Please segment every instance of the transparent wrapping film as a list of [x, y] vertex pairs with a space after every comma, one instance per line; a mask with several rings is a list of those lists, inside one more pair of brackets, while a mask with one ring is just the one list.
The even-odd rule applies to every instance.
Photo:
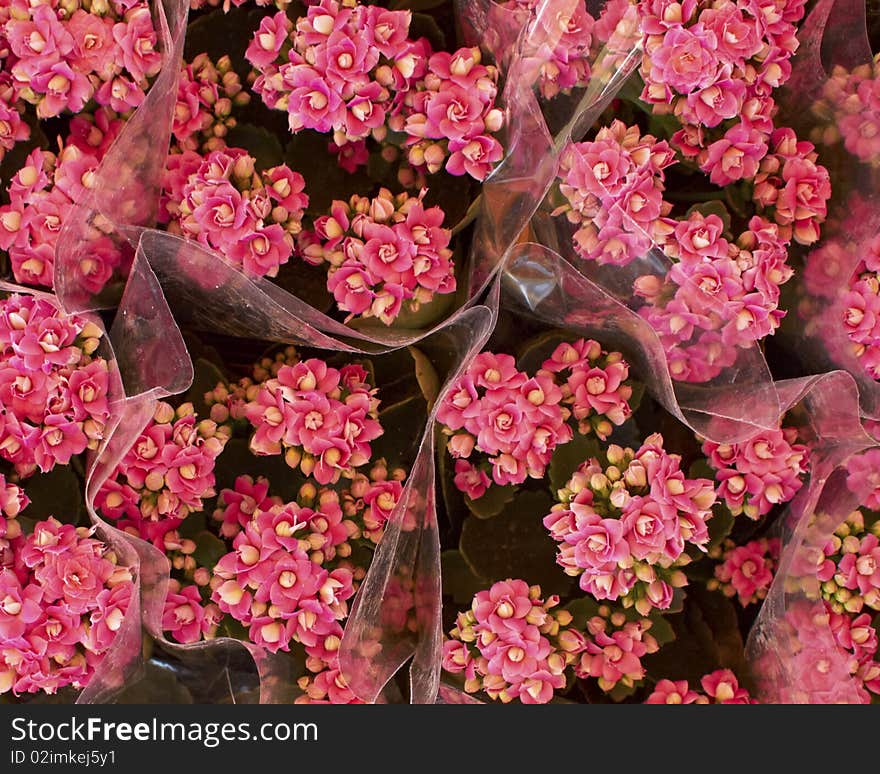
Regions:
[[790, 309], [790, 318], [783, 327], [787, 347], [797, 353], [806, 370], [815, 372], [837, 368], [846, 369], [858, 383], [862, 414], [875, 420], [880, 414], [880, 398], [874, 365], [876, 353], [870, 308], [877, 234], [880, 228], [877, 157], [870, 140], [873, 130], [871, 108], [861, 99], [877, 77], [877, 66], [868, 43], [864, 3], [826, 0], [815, 5], [802, 25], [802, 44], [793, 62], [792, 78], [780, 101], [785, 119], [816, 146], [822, 163], [830, 170], [834, 182], [827, 221], [820, 241], [805, 251], [803, 271], [798, 272]]

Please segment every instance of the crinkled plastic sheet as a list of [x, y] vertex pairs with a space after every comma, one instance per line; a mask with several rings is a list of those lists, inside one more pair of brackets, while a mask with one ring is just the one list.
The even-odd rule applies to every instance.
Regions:
[[848, 659], [836, 644], [819, 592], [816, 559], [835, 530], [862, 501], [867, 493], [852, 491], [847, 484], [845, 463], [850, 456], [875, 444], [858, 422], [858, 390], [852, 377], [842, 370], [824, 375], [783, 383], [789, 390], [787, 403], [800, 403], [809, 417], [811, 430], [816, 437], [811, 455], [810, 479], [792, 501], [782, 518], [780, 528], [783, 550], [773, 583], [749, 635], [746, 651], [755, 684], [755, 696], [764, 703], [860, 703], [857, 684], [848, 667]]
[[[498, 282], [490, 289], [490, 307], [476, 304], [548, 188], [555, 165], [555, 150], [532, 88], [543, 45], [553, 46], [558, 27], [543, 24], [539, 33], [510, 27], [498, 43], [505, 52], [516, 40], [509, 62], [503, 99], [508, 116], [505, 158], [484, 184], [479, 218], [470, 252], [467, 305], [429, 331], [405, 331], [390, 329], [353, 330], [322, 314], [269, 281], [248, 277], [211, 250], [153, 229], [166, 154], [188, 9], [184, 0], [162, 0], [155, 9], [165, 62], [145, 101], [128, 122], [96, 172], [94, 188], [67, 219], [57, 250], [55, 288], [66, 311], [79, 311], [114, 304], [124, 288], [112, 334], [128, 393], [116, 428], [89, 469], [87, 506], [95, 521], [94, 496], [151, 417], [158, 399], [184, 391], [192, 380], [192, 366], [175, 319], [212, 331], [355, 353], [376, 354], [417, 342], [442, 342], [456, 358], [450, 381], [486, 341], [497, 316]], [[411, 657], [412, 702], [433, 702], [439, 686], [440, 610], [439, 546], [434, 499], [433, 415], [402, 497], [353, 606], [340, 653], [341, 666], [357, 695], [375, 702], [392, 676]], [[149, 544], [125, 535], [140, 577], [140, 611], [145, 629], [193, 675], [206, 675], [220, 664], [240, 663], [247, 649], [259, 675], [260, 701], [284, 701], [290, 697], [291, 677], [279, 671], [281, 663], [248, 644], [226, 639], [182, 647], [162, 639], [161, 615], [169, 577], [168, 558]], [[129, 614], [116, 657], [93, 680], [82, 701], [107, 701], [125, 688], [140, 649], [140, 622]], [[97, 240], [112, 239], [123, 258], [115, 281], [97, 295], [83, 278], [80, 266]], [[495, 5], [484, 0], [462, 6], [466, 26], [480, 37]], [[417, 632], [400, 632], [393, 613], [402, 606], [416, 607]], [[240, 691], [230, 681], [204, 700], [235, 700]], [[536, 11], [541, 20], [544, 6], [561, 7], [549, 0]], [[520, 46], [536, 51], [525, 61]], [[600, 94], [607, 99], [608, 83]]]
[[[677, 379], [668, 368], [655, 361], [656, 367], [673, 378], [668, 390], [671, 404], [679, 405], [695, 422], [704, 423], [713, 420], [697, 420], [698, 413], [729, 419], [736, 426], [771, 427], [779, 414], [779, 401], [760, 343], [754, 342], [747, 346], [725, 346], [723, 365], [711, 377], [692, 382]], [[562, 257], [609, 296], [634, 312], [644, 304], [633, 292], [633, 282], [637, 277], [651, 275], [664, 278], [674, 263], [647, 233], [642, 232], [643, 241], [654, 246], [625, 266], [602, 266], [579, 257], [574, 250], [572, 239], [575, 229], [564, 216], [551, 215], [555, 204], [548, 195], [536, 212], [531, 224], [538, 242]], [[569, 143], [583, 140], [611, 99], [635, 72], [640, 64], [642, 52], [637, 20], [624, 18], [623, 30], [629, 29], [629, 45], [623, 49], [606, 47], [600, 54], [590, 87], [578, 99], [554, 100], [548, 111], [555, 130], [556, 162], [561, 162]], [[724, 319], [725, 306], [689, 279], [689, 293], [700, 298], [704, 306]], [[715, 335], [714, 331], [697, 329], [694, 339], [681, 345], [688, 347]], [[632, 232], [639, 232], [639, 227], [622, 210], [618, 213]], [[635, 14], [635, 6], [630, 6], [630, 14]], [[664, 353], [662, 360], [669, 361], [668, 355]]]
[[[89, 506], [88, 511], [91, 523], [96, 526], [98, 538], [111, 546], [119, 558], [120, 564], [132, 568], [134, 588], [126, 614], [113, 642], [89, 684], [78, 694], [77, 703], [94, 703], [108, 701], [131, 680], [137, 668], [141, 645], [141, 599], [140, 592], [144, 585], [138, 554], [128, 536], [103, 520]], [[104, 438], [98, 450], [88, 453], [86, 467], [87, 489], [87, 502], [91, 503], [88, 487], [101, 463], [111, 451], [114, 441], [124, 436], [131, 405], [125, 393], [119, 365], [107, 335], [103, 335], [97, 354], [107, 361], [109, 370], [108, 397], [110, 415], [105, 426]], [[41, 298], [60, 308], [59, 299], [52, 294], [0, 281], [0, 293], [17, 293]], [[84, 316], [104, 331], [103, 321], [96, 315], [86, 313]], [[143, 309], [150, 307], [150, 300], [143, 297], [141, 304]], [[56, 512], [55, 517], [63, 520], [67, 514]]]
[[[806, 253], [804, 270], [795, 276], [797, 309], [790, 309], [792, 326], [782, 325], [788, 349], [796, 353], [805, 367], [814, 372], [842, 368], [852, 375], [859, 387], [861, 412], [868, 418], [880, 420], [880, 384], [871, 377], [854, 353], [844, 325], [849, 282], [870, 241], [880, 234], [880, 167], [863, 162], [846, 151], [840, 143], [833, 147], [816, 141], [820, 163], [828, 167], [832, 182], [832, 196], [821, 240]], [[866, 7], [863, 0], [818, 0], [801, 27], [801, 46], [793, 61], [792, 76], [781, 99], [781, 110], [786, 122], [796, 128], [800, 139], [816, 140], [815, 133], [822, 128], [811, 107], [821, 96], [835, 65], [849, 70], [872, 61], [866, 26]]]

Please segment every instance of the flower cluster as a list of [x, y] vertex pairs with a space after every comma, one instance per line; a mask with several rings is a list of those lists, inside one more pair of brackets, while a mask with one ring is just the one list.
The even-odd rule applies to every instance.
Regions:
[[340, 310], [349, 313], [348, 319], [358, 316], [365, 318], [376, 317], [388, 326], [406, 309], [416, 311], [424, 304], [431, 302], [435, 294], [450, 294], [457, 288], [450, 246], [451, 232], [442, 226], [445, 215], [440, 206], [424, 207], [424, 189], [417, 197], [404, 193], [394, 196], [385, 188], [374, 198], [355, 195], [347, 202], [339, 200], [333, 202], [329, 214], [316, 218], [313, 232], [304, 232], [300, 241], [302, 258], [313, 265], [329, 264], [327, 288], [333, 295]]
[[880, 510], [880, 449], [873, 448], [861, 454], [851, 456], [846, 462], [847, 476], [847, 485], [851, 491], [860, 495], [862, 505], [873, 510]]
[[860, 614], [865, 607], [875, 611], [880, 611], [880, 529], [880, 522], [874, 522], [870, 527], [866, 527], [864, 515], [861, 510], [856, 510], [838, 527], [822, 548], [822, 554], [817, 561], [816, 577], [820, 584], [820, 595], [827, 603], [832, 613], [843, 613]]
[[495, 107], [498, 73], [495, 67], [481, 65], [479, 49], [434, 53], [425, 37], [415, 40], [408, 38], [412, 12], [387, 10], [377, 6], [322, 0], [293, 24], [284, 12], [263, 19], [245, 54], [258, 73], [253, 87], [268, 107], [287, 111], [291, 132], [308, 129], [331, 134], [336, 148], [368, 139], [410, 147], [409, 158], [413, 165], [435, 171], [444, 165], [452, 175], [468, 174], [482, 181], [503, 154], [495, 134], [503, 123], [503, 113]]
[[200, 54], [183, 67], [178, 83], [177, 101], [174, 110], [172, 130], [174, 138], [181, 150], [197, 151], [202, 148], [208, 151], [222, 149], [228, 130], [236, 126], [236, 119], [231, 115], [234, 107], [244, 106], [250, 102], [250, 94], [243, 89], [240, 79], [233, 69], [229, 56], [222, 56], [215, 65], [207, 54]]
[[811, 189], [793, 169], [799, 164], [814, 166], [815, 155], [787, 129], [773, 132], [774, 153], [764, 153], [749, 174], [762, 207], [774, 209], [775, 224], [756, 214], [736, 240], [726, 238], [727, 227], [720, 216], [693, 210], [681, 220], [669, 217], [673, 205], [664, 200], [665, 169], [676, 162], [670, 145], [618, 120], [600, 129], [592, 141], [570, 144], [562, 159], [559, 188], [566, 202], [553, 213], [565, 215], [577, 227], [572, 240], [579, 256], [602, 264], [625, 265], [645, 256], [656, 246], [675, 261], [664, 278], [649, 274], [636, 278], [633, 293], [647, 303], [639, 311], [659, 333], [667, 351], [673, 376], [682, 381], [707, 381], [736, 360], [736, 347], [746, 346], [776, 331], [784, 314], [779, 308], [780, 288], [793, 274], [786, 264], [792, 229], [810, 229], [814, 221], [805, 216], [809, 202], [801, 209], [797, 198], [822, 200], [815, 207], [823, 213], [830, 190], [825, 169], [815, 173], [823, 178]]
[[369, 386], [367, 372], [359, 365], [350, 364], [338, 369], [328, 366], [324, 360], [312, 358], [281, 366], [276, 375], [260, 383], [244, 407], [244, 415], [255, 430], [250, 442], [250, 448], [256, 455], [275, 455], [283, 453], [286, 463], [292, 468], [297, 468], [321, 484], [336, 483], [342, 476], [353, 478], [356, 469], [369, 462], [372, 452], [370, 444], [384, 432], [377, 418], [379, 401], [375, 389]]
[[2, 69], [10, 74], [6, 85], [12, 91], [11, 100], [3, 99], [7, 107], [19, 100], [36, 106], [37, 117], [44, 119], [57, 116], [66, 111], [78, 113], [92, 100], [119, 113], [127, 113], [142, 103], [150, 79], [158, 73], [162, 57], [156, 49], [157, 37], [148, 3], [143, 0], [72, 5], [55, 0], [43, 4], [16, 3], [12, 12], [0, 18], [0, 51], [7, 52]]
[[336, 650], [343, 631], [339, 622], [347, 616], [347, 601], [354, 593], [352, 571], [346, 567], [329, 571], [310, 558], [307, 552], [310, 542], [301, 540], [299, 533], [309, 534], [309, 522], [333, 518], [322, 512], [302, 508], [293, 502], [285, 504], [274, 504], [265, 512], [258, 507], [232, 542], [233, 551], [223, 556], [214, 569], [212, 599], [220, 609], [247, 627], [251, 641], [272, 652], [289, 650], [291, 641], [301, 642], [310, 656], [327, 660], [328, 653]]
[[574, 674], [581, 679], [596, 678], [599, 688], [608, 693], [618, 687], [631, 688], [645, 678], [645, 669], [641, 662], [642, 657], [656, 652], [659, 648], [657, 641], [649, 632], [653, 622], [647, 618], [631, 620], [621, 611], [612, 611], [604, 605], [599, 607], [599, 614], [590, 618], [586, 623], [587, 634], [585, 646], [573, 668]]
[[724, 223], [718, 215], [693, 212], [676, 224], [672, 240], [665, 244], [668, 254], [678, 259], [663, 278], [648, 274], [635, 279], [634, 294], [646, 302], [638, 311], [659, 334], [666, 350], [671, 374], [680, 381], [702, 382], [713, 378], [736, 361], [738, 347], [747, 347], [776, 331], [785, 313], [779, 307], [781, 287], [794, 273], [787, 264], [788, 244], [781, 237], [779, 227], [755, 215], [735, 242], [724, 238]]
[[[593, 31], [596, 21], [589, 13], [584, 2], [579, 0], [569, 13], [558, 12], [536, 20], [546, 28], [549, 36], [554, 39], [555, 45], [551, 51], [542, 51], [543, 57], [539, 75], [538, 88], [542, 98], [551, 99], [561, 93], [568, 93], [574, 88], [588, 85], [591, 72], [591, 45], [593, 41]], [[500, 5], [516, 14], [524, 22], [534, 18], [538, 5], [538, 0], [508, 0]], [[555, 30], [550, 25], [557, 25]]]
[[700, 681], [703, 693], [690, 688], [687, 680], [674, 681], [667, 679], [658, 680], [654, 690], [644, 703], [649, 704], [756, 704], [746, 689], [742, 687], [734, 673], [728, 669], [720, 669], [703, 676]]
[[110, 382], [108, 364], [103, 358], [94, 355], [103, 333], [96, 324], [83, 317], [65, 315], [48, 299], [15, 294], [0, 303], [0, 457], [13, 463], [19, 476], [29, 476], [38, 469], [45, 473], [58, 464], [67, 465], [73, 456], [98, 446], [110, 415], [108, 401]]
[[757, 177], [753, 200], [761, 207], [775, 207], [776, 222], [803, 245], [818, 240], [818, 225], [825, 217], [825, 201], [830, 194], [827, 171], [816, 165], [811, 143], [798, 143], [791, 129], [774, 129], [773, 118], [777, 110], [771, 93], [791, 77], [791, 57], [797, 48], [796, 24], [803, 15], [805, 3], [799, 0], [771, 8], [768, 4], [746, 0], [678, 4], [643, 0], [639, 4], [644, 52], [641, 73], [645, 84], [640, 98], [653, 106], [654, 113], [673, 113], [683, 124], [672, 140], [684, 156], [693, 158], [718, 186]]
[[722, 546], [713, 551], [713, 556], [717, 555], [721, 562], [714, 568], [714, 579], [707, 584], [710, 590], [719, 588], [725, 596], [732, 597], [736, 596], [743, 607], [759, 602], [765, 598], [772, 582], [779, 558], [781, 546], [779, 538], [760, 538], [738, 546], [732, 540], [726, 540]]
[[476, 593], [470, 610], [458, 614], [456, 623], [443, 647], [443, 668], [450, 673], [464, 673], [466, 692], [485, 691], [490, 698], [507, 703], [515, 699], [528, 704], [546, 704], [566, 684], [565, 669], [573, 664], [586, 647], [585, 636], [570, 626], [573, 616], [566, 610], [550, 611], [560, 603], [558, 597], [553, 596], [543, 599], [540, 587], [528, 585], [524, 580], [509, 580], [494, 583], [490, 589]]
[[[880, 379], [880, 237], [873, 236], [855, 246], [859, 251], [860, 259], [845, 288], [845, 294], [842, 300], [842, 322], [847, 336], [852, 343], [852, 352], [859, 360], [869, 375], [876, 380]], [[818, 255], [810, 255], [810, 263], [815, 264]]]
[[802, 486], [804, 477], [809, 468], [809, 450], [806, 445], [797, 443], [798, 431], [796, 427], [781, 427], [775, 430], [762, 430], [742, 443], [720, 444], [708, 440], [703, 443], [702, 450], [711, 466], [715, 469], [719, 496], [734, 515], [744, 514], [754, 521], [765, 515], [776, 505], [790, 501]]
[[[95, 170], [123, 124], [109, 110], [99, 110], [94, 116], [80, 115], [70, 121], [70, 134], [56, 154], [36, 148], [28, 156], [24, 165], [12, 178], [7, 189], [10, 204], [0, 206], [0, 249], [8, 252], [13, 274], [17, 282], [52, 288], [54, 281], [54, 259], [59, 234], [76, 201], [80, 200], [94, 185]], [[119, 249], [108, 236], [93, 239], [87, 253], [76, 268], [79, 283], [90, 292], [97, 292], [103, 288], [122, 259]]]
[[841, 141], [848, 152], [864, 163], [876, 166], [880, 163], [880, 55], [875, 55], [873, 62], [860, 65], [851, 70], [838, 65], [833, 68], [830, 75], [823, 85], [821, 98], [812, 106], [812, 111], [825, 125], [817, 127], [815, 141], [831, 144]]
[[193, 150], [169, 156], [165, 172], [160, 216], [172, 233], [180, 233], [220, 253], [228, 260], [251, 274], [273, 277], [292, 255], [295, 235], [300, 232], [303, 213], [308, 204], [302, 176], [283, 165], [259, 172], [255, 168], [255, 159], [242, 149], [225, 147], [202, 156]]
[[99, 490], [95, 504], [104, 517], [116, 521], [119, 528], [151, 542], [163, 550], [180, 543], [176, 531], [182, 522], [190, 513], [203, 510], [203, 500], [214, 496], [214, 469], [216, 459], [222, 451], [230, 435], [230, 429], [209, 419], [198, 420], [191, 404], [185, 403], [176, 408], [165, 402], [159, 404], [149, 423]]
[[681, 458], [664, 450], [662, 436], [655, 434], [648, 437], [637, 451], [611, 444], [605, 452], [605, 465], [595, 458], [583, 463], [558, 495], [560, 500], [542, 522], [560, 546], [556, 561], [569, 575], [578, 576], [581, 589], [599, 600], [620, 600], [625, 608], [634, 607], [645, 616], [654, 608], [670, 608], [674, 588], [686, 585], [688, 580], [679, 568], [691, 561], [685, 549], [688, 544], [703, 549], [709, 540], [707, 524], [716, 497], [712, 482], [705, 479], [687, 479], [680, 468]]
[[484, 180], [503, 156], [502, 146], [494, 135], [503, 126], [504, 114], [496, 105], [498, 68], [481, 64], [480, 48], [464, 48], [453, 53], [439, 52], [430, 56], [424, 77], [407, 92], [403, 99], [403, 113], [388, 119], [391, 131], [403, 131], [407, 137], [409, 163], [417, 168], [426, 167], [429, 174], [445, 168], [450, 174], [460, 176], [466, 174], [478, 180]]
[[573, 237], [575, 249], [581, 257], [602, 264], [625, 265], [647, 254], [654, 243], [664, 245], [676, 226], [668, 216], [672, 206], [663, 199], [666, 168], [675, 163], [674, 153], [668, 144], [649, 134], [642, 134], [638, 126], [628, 126], [616, 118], [610, 125], [601, 127], [592, 141], [569, 144], [560, 162], [559, 187], [568, 204], [556, 210], [556, 214], [565, 212], [567, 219], [577, 227]]
[[581, 433], [595, 432], [600, 438], [606, 437], [616, 425], [622, 424], [631, 412], [627, 402], [633, 391], [627, 383], [628, 367], [619, 352], [605, 352], [597, 342], [580, 339], [572, 344], [561, 343], [533, 377], [517, 369], [513, 356], [484, 352], [476, 357], [465, 372], [446, 393], [437, 412], [437, 420], [444, 426], [443, 432], [450, 436], [447, 448], [456, 461], [455, 485], [472, 500], [480, 498], [493, 481], [497, 485], [520, 484], [528, 477], [542, 478], [555, 449], [573, 439], [572, 418]]
[[595, 679], [600, 690], [610, 694], [617, 688], [631, 688], [644, 679], [645, 671], [641, 658], [658, 650], [659, 644], [649, 632], [653, 622], [646, 618], [631, 620], [624, 612], [603, 606], [586, 623], [586, 631], [582, 632], [574, 626], [572, 614], [564, 609], [551, 612], [559, 603], [558, 597], [543, 599], [540, 586], [528, 586], [524, 581], [507, 579], [477, 593], [469, 610], [458, 614], [456, 623], [443, 647], [443, 668], [452, 674], [464, 673], [467, 693], [484, 691], [489, 697], [506, 703], [516, 699], [524, 703], [546, 703], [566, 685], [568, 673], [579, 679]]
[[133, 589], [132, 574], [128, 568], [119, 565], [116, 555], [108, 546], [91, 536], [91, 531], [50, 519], [36, 523], [30, 536], [21, 534], [9, 541], [0, 570], [0, 694], [10, 690], [15, 694], [42, 692], [51, 694], [66, 686], [81, 688], [86, 685], [110, 649], [126, 614]]

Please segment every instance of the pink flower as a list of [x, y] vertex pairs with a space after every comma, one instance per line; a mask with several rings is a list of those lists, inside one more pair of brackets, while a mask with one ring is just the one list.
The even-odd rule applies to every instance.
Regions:
[[456, 461], [455, 466], [455, 470], [454, 483], [457, 489], [465, 494], [472, 500], [480, 499], [490, 485], [491, 481], [487, 474], [470, 463], [461, 459]]
[[162, 624], [163, 629], [177, 642], [184, 644], [200, 641], [204, 632], [205, 611], [202, 605], [200, 593], [198, 587], [193, 584], [180, 588], [176, 591], [170, 589], [166, 597], [163, 613]]
[[684, 95], [706, 87], [714, 82], [718, 68], [717, 50], [717, 39], [714, 33], [702, 24], [697, 24], [689, 28], [675, 27], [667, 31], [660, 46], [651, 53], [650, 66], [646, 88], [653, 83], [662, 84]]

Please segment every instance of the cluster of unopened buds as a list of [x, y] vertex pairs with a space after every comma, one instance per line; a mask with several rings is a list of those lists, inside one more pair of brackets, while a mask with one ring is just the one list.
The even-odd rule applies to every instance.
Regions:
[[1, 98], [7, 109], [20, 101], [36, 106], [37, 117], [43, 119], [54, 117], [66, 111], [78, 113], [92, 100], [119, 113], [127, 113], [142, 103], [150, 80], [160, 69], [162, 58], [159, 51], [149, 3], [144, 0], [76, 3], [72, 5], [58, 0], [42, 3], [16, 3], [0, 19], [0, 63], [5, 76], [3, 91], [11, 90], [11, 96]]
[[[57, 154], [36, 148], [27, 157], [24, 164], [11, 179], [7, 188], [10, 203], [0, 206], [0, 250], [7, 251], [14, 278], [21, 283], [52, 288], [54, 283], [54, 260], [59, 234], [74, 205], [93, 189], [96, 170], [107, 149], [120, 130], [122, 122], [107, 110], [99, 110], [92, 116], [84, 114], [70, 120], [70, 135], [61, 144]], [[76, 267], [78, 280], [87, 291], [97, 292], [103, 288], [122, 258], [118, 248], [108, 236], [97, 236], [90, 244], [89, 250]]]
[[533, 377], [518, 369], [513, 356], [484, 352], [476, 357], [466, 371], [446, 393], [437, 412], [437, 419], [448, 437], [447, 450], [456, 459], [454, 484], [472, 500], [482, 497], [492, 483], [502, 485], [523, 483], [528, 477], [542, 478], [555, 449], [573, 439], [573, 423], [582, 434], [594, 433], [603, 439], [630, 416], [629, 400], [633, 390], [627, 382], [628, 366], [619, 352], [605, 352], [596, 341], [581, 339], [559, 345]]
[[47, 472], [57, 464], [67, 465], [73, 456], [98, 447], [110, 414], [109, 405], [110, 375], [107, 361], [95, 354], [104, 331], [85, 317], [64, 315], [47, 297], [14, 294], [0, 303], [0, 457], [13, 463], [19, 476], [29, 476], [37, 470]]
[[715, 469], [719, 496], [734, 516], [743, 514], [754, 521], [770, 512], [773, 507], [790, 501], [800, 489], [809, 467], [809, 449], [805, 444], [797, 443], [799, 430], [795, 427], [781, 427], [775, 430], [762, 430], [743, 442], [730, 444], [721, 444], [710, 441], [703, 441], [702, 450], [711, 466]]
[[304, 211], [308, 204], [308, 197], [304, 192], [305, 182], [300, 174], [283, 165], [260, 171], [256, 170], [256, 160], [241, 148], [224, 148], [202, 156], [193, 150], [169, 155], [165, 171], [160, 216], [172, 233], [179, 233], [221, 253], [226, 259], [253, 275], [274, 277], [292, 255], [295, 237], [301, 230]]
[[821, 597], [826, 602], [833, 613], [847, 613], [860, 614], [866, 606], [869, 610], [880, 611], [880, 529], [880, 522], [874, 521], [870, 527], [866, 527], [864, 515], [860, 509], [852, 512], [844, 522], [840, 524], [822, 548], [822, 556], [818, 558], [816, 571]]
[[[10, 537], [8, 521], [0, 571], [0, 694], [11, 691], [15, 694], [42, 692], [52, 694], [65, 687], [83, 688], [110, 650], [126, 615], [133, 590], [132, 574], [128, 568], [120, 565], [113, 549], [92, 536], [92, 531], [49, 519], [37, 523], [30, 534], [24, 535], [18, 527], [15, 537]], [[19, 496], [14, 499], [23, 508], [27, 499]], [[4, 508], [9, 509], [11, 502], [5, 498]]]
[[192, 404], [186, 402], [175, 408], [166, 402], [158, 403], [154, 416], [98, 492], [95, 504], [103, 516], [116, 522], [118, 527], [165, 549], [169, 540], [177, 544], [176, 530], [187, 516], [203, 509], [203, 501], [215, 495], [215, 463], [231, 434], [229, 427], [196, 416]]
[[251, 96], [243, 87], [239, 77], [233, 69], [229, 56], [223, 56], [214, 63], [206, 53], [197, 55], [190, 64], [184, 64], [178, 82], [177, 102], [174, 109], [172, 129], [174, 138], [181, 150], [206, 151], [218, 150], [225, 147], [225, 138], [229, 130], [235, 127], [237, 122], [232, 114], [234, 109], [248, 104]]
[[568, 575], [579, 576], [580, 588], [598, 600], [619, 600], [624, 608], [634, 607], [642, 615], [648, 615], [653, 608], [666, 609], [670, 607], [675, 589], [687, 585], [687, 579], [681, 568], [691, 560], [685, 550], [689, 545], [704, 550], [709, 540], [707, 525], [716, 497], [712, 481], [705, 479], [688, 479], [680, 469], [681, 457], [664, 451], [662, 436], [655, 434], [648, 437], [637, 451], [611, 444], [605, 452], [605, 463], [591, 459], [582, 464], [558, 495], [560, 501], [544, 519], [543, 523], [560, 546], [556, 560]]
[[304, 260], [313, 265], [328, 264], [327, 290], [332, 293], [340, 310], [348, 313], [348, 317], [377, 318], [389, 326], [405, 309], [414, 312], [440, 295], [452, 293], [457, 288], [450, 245], [451, 231], [443, 226], [445, 214], [439, 206], [425, 207], [423, 200], [426, 190], [414, 197], [404, 192], [396, 196], [384, 187], [375, 198], [353, 195], [349, 201], [334, 200], [329, 214], [316, 218], [313, 231], [303, 232], [299, 241], [300, 251]]
[[707, 586], [710, 590], [719, 589], [727, 597], [736, 597], [742, 607], [757, 603], [766, 597], [773, 580], [780, 554], [781, 544], [779, 538], [760, 538], [738, 546], [731, 540], [725, 540], [723, 544], [710, 551], [711, 556], [720, 560], [714, 570], [714, 578], [708, 581]]
[[824, 83], [821, 98], [812, 106], [812, 112], [825, 124], [815, 129], [814, 142], [830, 145], [842, 141], [847, 151], [862, 162], [875, 166], [880, 165], [880, 55], [875, 55], [872, 62], [859, 65], [851, 70], [838, 65], [834, 66], [829, 77]]
[[730, 669], [720, 669], [703, 676], [700, 681], [702, 692], [690, 688], [687, 680], [677, 680], [663, 679], [657, 682], [653, 691], [645, 703], [650, 704], [752, 704], [758, 703], [740, 683], [735, 674]]
[[434, 172], [444, 166], [453, 175], [469, 174], [482, 181], [501, 158], [503, 150], [494, 135], [502, 126], [504, 114], [495, 107], [498, 73], [495, 67], [481, 65], [478, 49], [434, 53], [426, 38], [409, 39], [411, 12], [388, 10], [377, 6], [322, 0], [293, 24], [284, 12], [263, 19], [245, 54], [257, 73], [253, 87], [268, 107], [287, 111], [291, 132], [309, 129], [332, 135], [336, 149], [368, 139], [410, 147], [410, 163]]

